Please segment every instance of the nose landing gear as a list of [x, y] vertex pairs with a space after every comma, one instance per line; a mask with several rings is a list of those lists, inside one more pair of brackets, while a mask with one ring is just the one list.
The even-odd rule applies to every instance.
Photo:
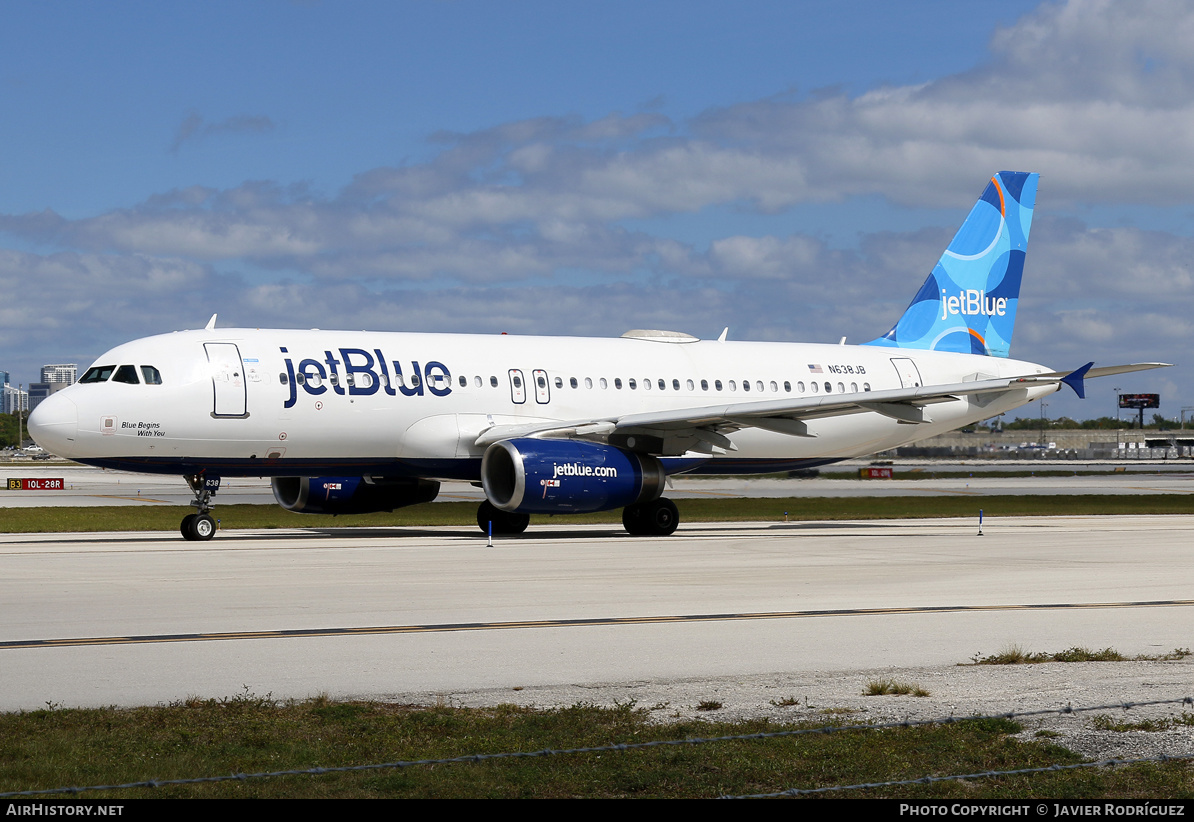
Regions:
[[197, 511], [183, 518], [180, 527], [181, 534], [187, 541], [206, 541], [212, 538], [216, 530], [216, 522], [209, 512], [212, 506], [211, 499], [219, 486], [219, 478], [205, 477], [202, 473], [184, 476], [195, 497], [191, 504], [196, 507]]

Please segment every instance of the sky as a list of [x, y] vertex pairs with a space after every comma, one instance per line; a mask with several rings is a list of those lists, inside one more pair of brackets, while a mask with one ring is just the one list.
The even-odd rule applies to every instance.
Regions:
[[975, 0], [751, 2], [355, 2], [51, 3], [8, 0], [0, 33], [0, 368], [27, 385], [46, 362], [88, 365], [109, 348], [134, 338], [204, 325], [214, 312], [223, 326], [617, 336], [629, 328], [660, 328], [744, 340], [861, 343], [887, 332], [914, 295], [993, 173], [1005, 168], [1042, 174], [1011, 355], [1060, 369], [1141, 361], [1177, 362], [1177, 368], [1092, 381], [1085, 402], [1057, 393], [1045, 414], [1089, 418], [1115, 413], [1115, 391], [1161, 393], [1161, 413], [1173, 419], [1194, 402], [1186, 355], [1194, 319], [1194, 6], [1181, 0]]

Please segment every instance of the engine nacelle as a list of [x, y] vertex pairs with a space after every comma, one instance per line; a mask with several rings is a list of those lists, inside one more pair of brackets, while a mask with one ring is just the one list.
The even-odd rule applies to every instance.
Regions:
[[501, 511], [523, 513], [587, 513], [611, 509], [656, 499], [662, 492], [667, 477], [658, 459], [613, 447], [580, 441], [522, 438], [493, 443], [485, 452], [482, 463], [482, 484], [489, 502]]
[[381, 512], [432, 501], [438, 494], [441, 483], [427, 479], [359, 477], [274, 477], [271, 482], [275, 498], [284, 509], [300, 513], [355, 514]]

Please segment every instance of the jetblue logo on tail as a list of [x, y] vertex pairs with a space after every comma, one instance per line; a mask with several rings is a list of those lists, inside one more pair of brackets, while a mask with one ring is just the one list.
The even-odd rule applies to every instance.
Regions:
[[948, 351], [1008, 357], [1037, 187], [1038, 174], [1004, 171], [995, 175], [906, 311], [890, 331], [867, 345], [912, 349]]
[[947, 296], [946, 290], [942, 288], [941, 293], [942, 320], [947, 320], [950, 315], [970, 315], [1005, 316], [1007, 311], [1007, 298], [1001, 297], [988, 297], [985, 292], [972, 289], [962, 292], [957, 296]]

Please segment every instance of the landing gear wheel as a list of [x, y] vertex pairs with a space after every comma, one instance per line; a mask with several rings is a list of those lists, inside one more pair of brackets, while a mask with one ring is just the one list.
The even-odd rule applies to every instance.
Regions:
[[212, 539], [216, 530], [214, 518], [207, 514], [189, 514], [181, 521], [180, 532], [185, 539], [191, 541], [204, 541]]
[[216, 530], [215, 520], [209, 514], [197, 514], [193, 522], [192, 529], [195, 535], [195, 539], [204, 541], [212, 539]]
[[499, 510], [487, 500], [480, 504], [477, 514], [477, 524], [483, 532], [489, 533], [490, 523], [492, 523], [492, 533], [496, 535], [513, 535], [523, 533], [529, 525], [530, 516], [526, 514], [511, 513]]
[[623, 512], [622, 519], [625, 530], [632, 535], [643, 535], [642, 527], [643, 511], [643, 505], [638, 504], [635, 504], [624, 507]]
[[623, 525], [630, 534], [638, 536], [665, 536], [673, 534], [678, 527], [679, 517], [677, 507], [670, 499], [660, 498], [651, 502], [627, 506], [623, 512]]

